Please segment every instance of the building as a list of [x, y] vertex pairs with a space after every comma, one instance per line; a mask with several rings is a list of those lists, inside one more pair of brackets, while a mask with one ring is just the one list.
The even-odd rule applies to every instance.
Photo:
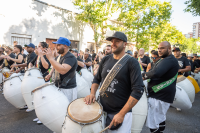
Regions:
[[200, 37], [200, 22], [196, 22], [198, 23], [193, 23], [193, 38], [197, 38]]
[[192, 38], [193, 36], [193, 32], [189, 32], [188, 34], [184, 34], [185, 37], [188, 38]]

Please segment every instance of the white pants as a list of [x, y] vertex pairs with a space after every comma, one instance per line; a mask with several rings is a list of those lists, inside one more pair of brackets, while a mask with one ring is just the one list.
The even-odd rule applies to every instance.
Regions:
[[148, 98], [148, 112], [146, 122], [146, 126], [150, 128], [151, 129], [157, 129], [159, 128], [159, 124], [166, 120], [166, 115], [168, 108], [169, 110], [170, 103], [163, 102], [163, 101], [152, 98]]
[[132, 119], [132, 112], [129, 112], [125, 115], [124, 120], [120, 128], [116, 130], [109, 130], [109, 129], [104, 132], [107, 133], [131, 133]]
[[61, 92], [64, 92], [62, 93], [66, 96], [70, 103], [74, 100], [77, 99], [77, 87], [70, 89], [64, 89], [60, 88]]

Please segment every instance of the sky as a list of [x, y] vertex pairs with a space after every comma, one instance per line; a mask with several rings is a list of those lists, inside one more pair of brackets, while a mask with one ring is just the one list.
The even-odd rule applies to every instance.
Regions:
[[[195, 17], [190, 13], [186, 13], [183, 11], [186, 7], [187, 6], [183, 3], [188, 0], [159, 0], [163, 2], [164, 1], [170, 2], [171, 1], [173, 13], [172, 12], [171, 21], [172, 25], [176, 26], [178, 30], [182, 32], [183, 34], [187, 34], [188, 32], [192, 32], [192, 27], [193, 23], [200, 22], [200, 15], [199, 17]], [[71, 0], [40, 0], [47, 3], [67, 9], [74, 12], [78, 12], [75, 8], [71, 2]]]

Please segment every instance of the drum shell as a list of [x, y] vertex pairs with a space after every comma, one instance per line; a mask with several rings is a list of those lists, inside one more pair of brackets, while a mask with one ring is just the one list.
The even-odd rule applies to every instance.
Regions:
[[81, 69], [82, 76], [87, 82], [90, 88], [91, 88], [92, 82], [94, 78], [94, 77], [91, 72], [90, 72], [86, 69]]
[[[15, 77], [9, 80], [5, 81], [3, 87], [4, 85], [3, 89], [4, 88], [3, 90], [5, 99], [9, 102], [14, 106], [17, 108], [21, 108], [25, 106], [26, 104], [22, 95], [21, 90], [21, 85], [23, 78], [23, 76], [19, 76], [21, 77]], [[12, 74], [11, 77], [13, 76]]]
[[192, 104], [194, 102], [195, 94], [195, 89], [192, 83], [186, 78], [186, 79], [178, 83], [177, 82], [177, 86], [178, 86], [185, 90], [185, 92], [189, 95], [187, 96], [191, 99], [190, 100]]
[[139, 133], [141, 132], [143, 127], [146, 120], [147, 115], [148, 107], [147, 99], [145, 91], [144, 92], [141, 98], [138, 102], [132, 109], [132, 122], [131, 133]]
[[195, 73], [194, 76], [194, 78], [197, 82], [200, 87], [200, 74], [199, 73]]
[[193, 77], [189, 76], [187, 78], [193, 85], [195, 89], [195, 93], [198, 93], [200, 90], [199, 86], [197, 82]]
[[95, 123], [83, 126], [82, 131], [81, 129], [81, 125], [73, 121], [69, 118], [66, 116], [64, 124], [62, 128], [62, 133], [98, 133], [104, 129], [104, 117], [102, 117], [100, 121], [95, 122]]
[[53, 85], [50, 85], [36, 91], [33, 93], [34, 97], [34, 105], [36, 114], [40, 121], [51, 130], [57, 133], [61, 133], [62, 131], [62, 125], [64, 121], [66, 115], [67, 109], [68, 104], [69, 106], [69, 102], [67, 98], [62, 92], [58, 90], [58, 88]]
[[[33, 95], [31, 95], [31, 92], [36, 88], [44, 84], [45, 84], [45, 82], [43, 78], [42, 77], [41, 79], [42, 75], [41, 72], [37, 69], [31, 69], [33, 70], [26, 71], [26, 72], [23, 79], [21, 87], [21, 91], [25, 101], [28, 107], [28, 109], [32, 110], [33, 108], [34, 110], [33, 99]], [[40, 78], [38, 78], [39, 76]]]
[[90, 88], [88, 84], [84, 79], [84, 78], [77, 73], [76, 72], [76, 76], [77, 90], [77, 98], [80, 98], [85, 97], [90, 94]]
[[178, 86], [176, 86], [176, 91], [175, 98], [172, 104], [171, 105], [171, 106], [182, 109], [190, 109], [192, 106], [192, 104], [186, 92], [185, 91], [185, 90]]
[[0, 74], [0, 85], [3, 81], [3, 75], [1, 71]]

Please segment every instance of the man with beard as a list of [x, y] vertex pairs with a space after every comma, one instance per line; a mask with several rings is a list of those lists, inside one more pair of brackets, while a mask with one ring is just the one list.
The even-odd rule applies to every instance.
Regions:
[[189, 76], [188, 72], [191, 71], [191, 67], [187, 58], [181, 55], [181, 52], [179, 48], [174, 48], [173, 50], [175, 58], [177, 59], [179, 64], [179, 68], [178, 72], [180, 72], [177, 74], [182, 75], [186, 76], [185, 77]]
[[72, 49], [72, 54], [77, 58], [77, 62], [78, 66], [76, 70], [79, 74], [80, 72], [80, 71], [84, 66], [83, 60], [79, 58], [81, 57], [78, 56], [78, 50], [74, 49]]
[[106, 56], [107, 55], [112, 54], [112, 52], [111, 45], [107, 45], [105, 51]]
[[[187, 56], [189, 57], [187, 58], [189, 61], [191, 65], [191, 71], [193, 72], [199, 72], [199, 67], [200, 67], [198, 63], [195, 61], [193, 61], [193, 55], [192, 54]], [[195, 70], [196, 70], [197, 71], [195, 71]]]
[[[8, 56], [4, 55], [2, 57], [4, 58], [4, 62], [1, 66], [0, 69], [5, 68], [3, 67], [8, 67], [6, 68], [11, 69], [11, 67], [10, 66], [15, 62], [6, 58]], [[11, 51], [13, 51], [12, 48], [11, 48], [8, 46], [6, 46], [5, 49], [6, 54], [12, 58], [15, 58], [15, 54]]]
[[[78, 65], [77, 64], [77, 60], [75, 56], [70, 52], [69, 51], [69, 47], [71, 43], [67, 38], [61, 37], [56, 41], [58, 42], [52, 42], [57, 45], [56, 46], [57, 51], [60, 55], [54, 59], [54, 56], [50, 48], [46, 50], [45, 54], [48, 59], [53, 67], [52, 70], [54, 70], [55, 80], [55, 85], [60, 88], [61, 91], [61, 93], [62, 91], [69, 101], [70, 102], [76, 99], [77, 98], [76, 77], [75, 72]], [[50, 72], [45, 78], [45, 80], [49, 80], [52, 75], [52, 72]], [[64, 83], [68, 82], [67, 85]]]
[[140, 63], [140, 67], [142, 72], [146, 72], [147, 66], [150, 62], [150, 61], [149, 57], [145, 56], [144, 54], [145, 50], [142, 48], [140, 48], [139, 53], [138, 62]]
[[171, 51], [171, 46], [169, 42], [165, 41], [159, 44], [158, 48], [158, 52], [159, 56], [163, 59], [156, 64], [155, 64], [153, 69], [148, 72], [142, 74], [142, 75], [144, 79], [148, 79], [148, 86], [147, 88], [149, 93], [148, 104], [149, 104], [148, 109], [148, 113], [146, 122], [146, 126], [150, 128], [151, 133], [163, 133], [163, 132], [165, 128], [165, 123], [167, 110], [168, 110], [171, 103], [173, 103], [176, 91], [176, 84], [177, 74], [179, 67], [177, 60], [172, 54]]
[[138, 60], [138, 51], [135, 51], [133, 57]]
[[[141, 97], [143, 93], [143, 87], [144, 87], [141, 75], [139, 64], [134, 58], [129, 58], [126, 64], [121, 68], [119, 72], [115, 77], [105, 92], [106, 97], [105, 95], [104, 97], [100, 96], [100, 101], [102, 105], [104, 110], [108, 115], [107, 119], [111, 120], [110, 124], [108, 123], [107, 122], [107, 126], [108, 124], [110, 129], [105, 131], [107, 133], [130, 133], [131, 131], [132, 117], [132, 109], [136, 104]], [[95, 101], [95, 95], [100, 83], [103, 83], [106, 77], [109, 72], [117, 62], [119, 60], [125, 55], [125, 48], [127, 44], [127, 38], [125, 34], [121, 32], [116, 32], [110, 37], [106, 38], [106, 40], [111, 41], [112, 45], [111, 44], [113, 54], [104, 57], [100, 63], [98, 71], [94, 78], [93, 83], [91, 89], [91, 94], [87, 96], [86, 96], [84, 100], [86, 104], [90, 104]], [[117, 128], [119, 129], [115, 130], [110, 130], [113, 129], [113, 125]], [[121, 127], [119, 126], [121, 123]]]
[[151, 56], [152, 62], [148, 64], [146, 72], [147, 71], [148, 72], [150, 70], [154, 68], [154, 64], [155, 66], [157, 64], [157, 62], [158, 64], [161, 59], [158, 54], [158, 51], [154, 51], [150, 54], [153, 54]]

